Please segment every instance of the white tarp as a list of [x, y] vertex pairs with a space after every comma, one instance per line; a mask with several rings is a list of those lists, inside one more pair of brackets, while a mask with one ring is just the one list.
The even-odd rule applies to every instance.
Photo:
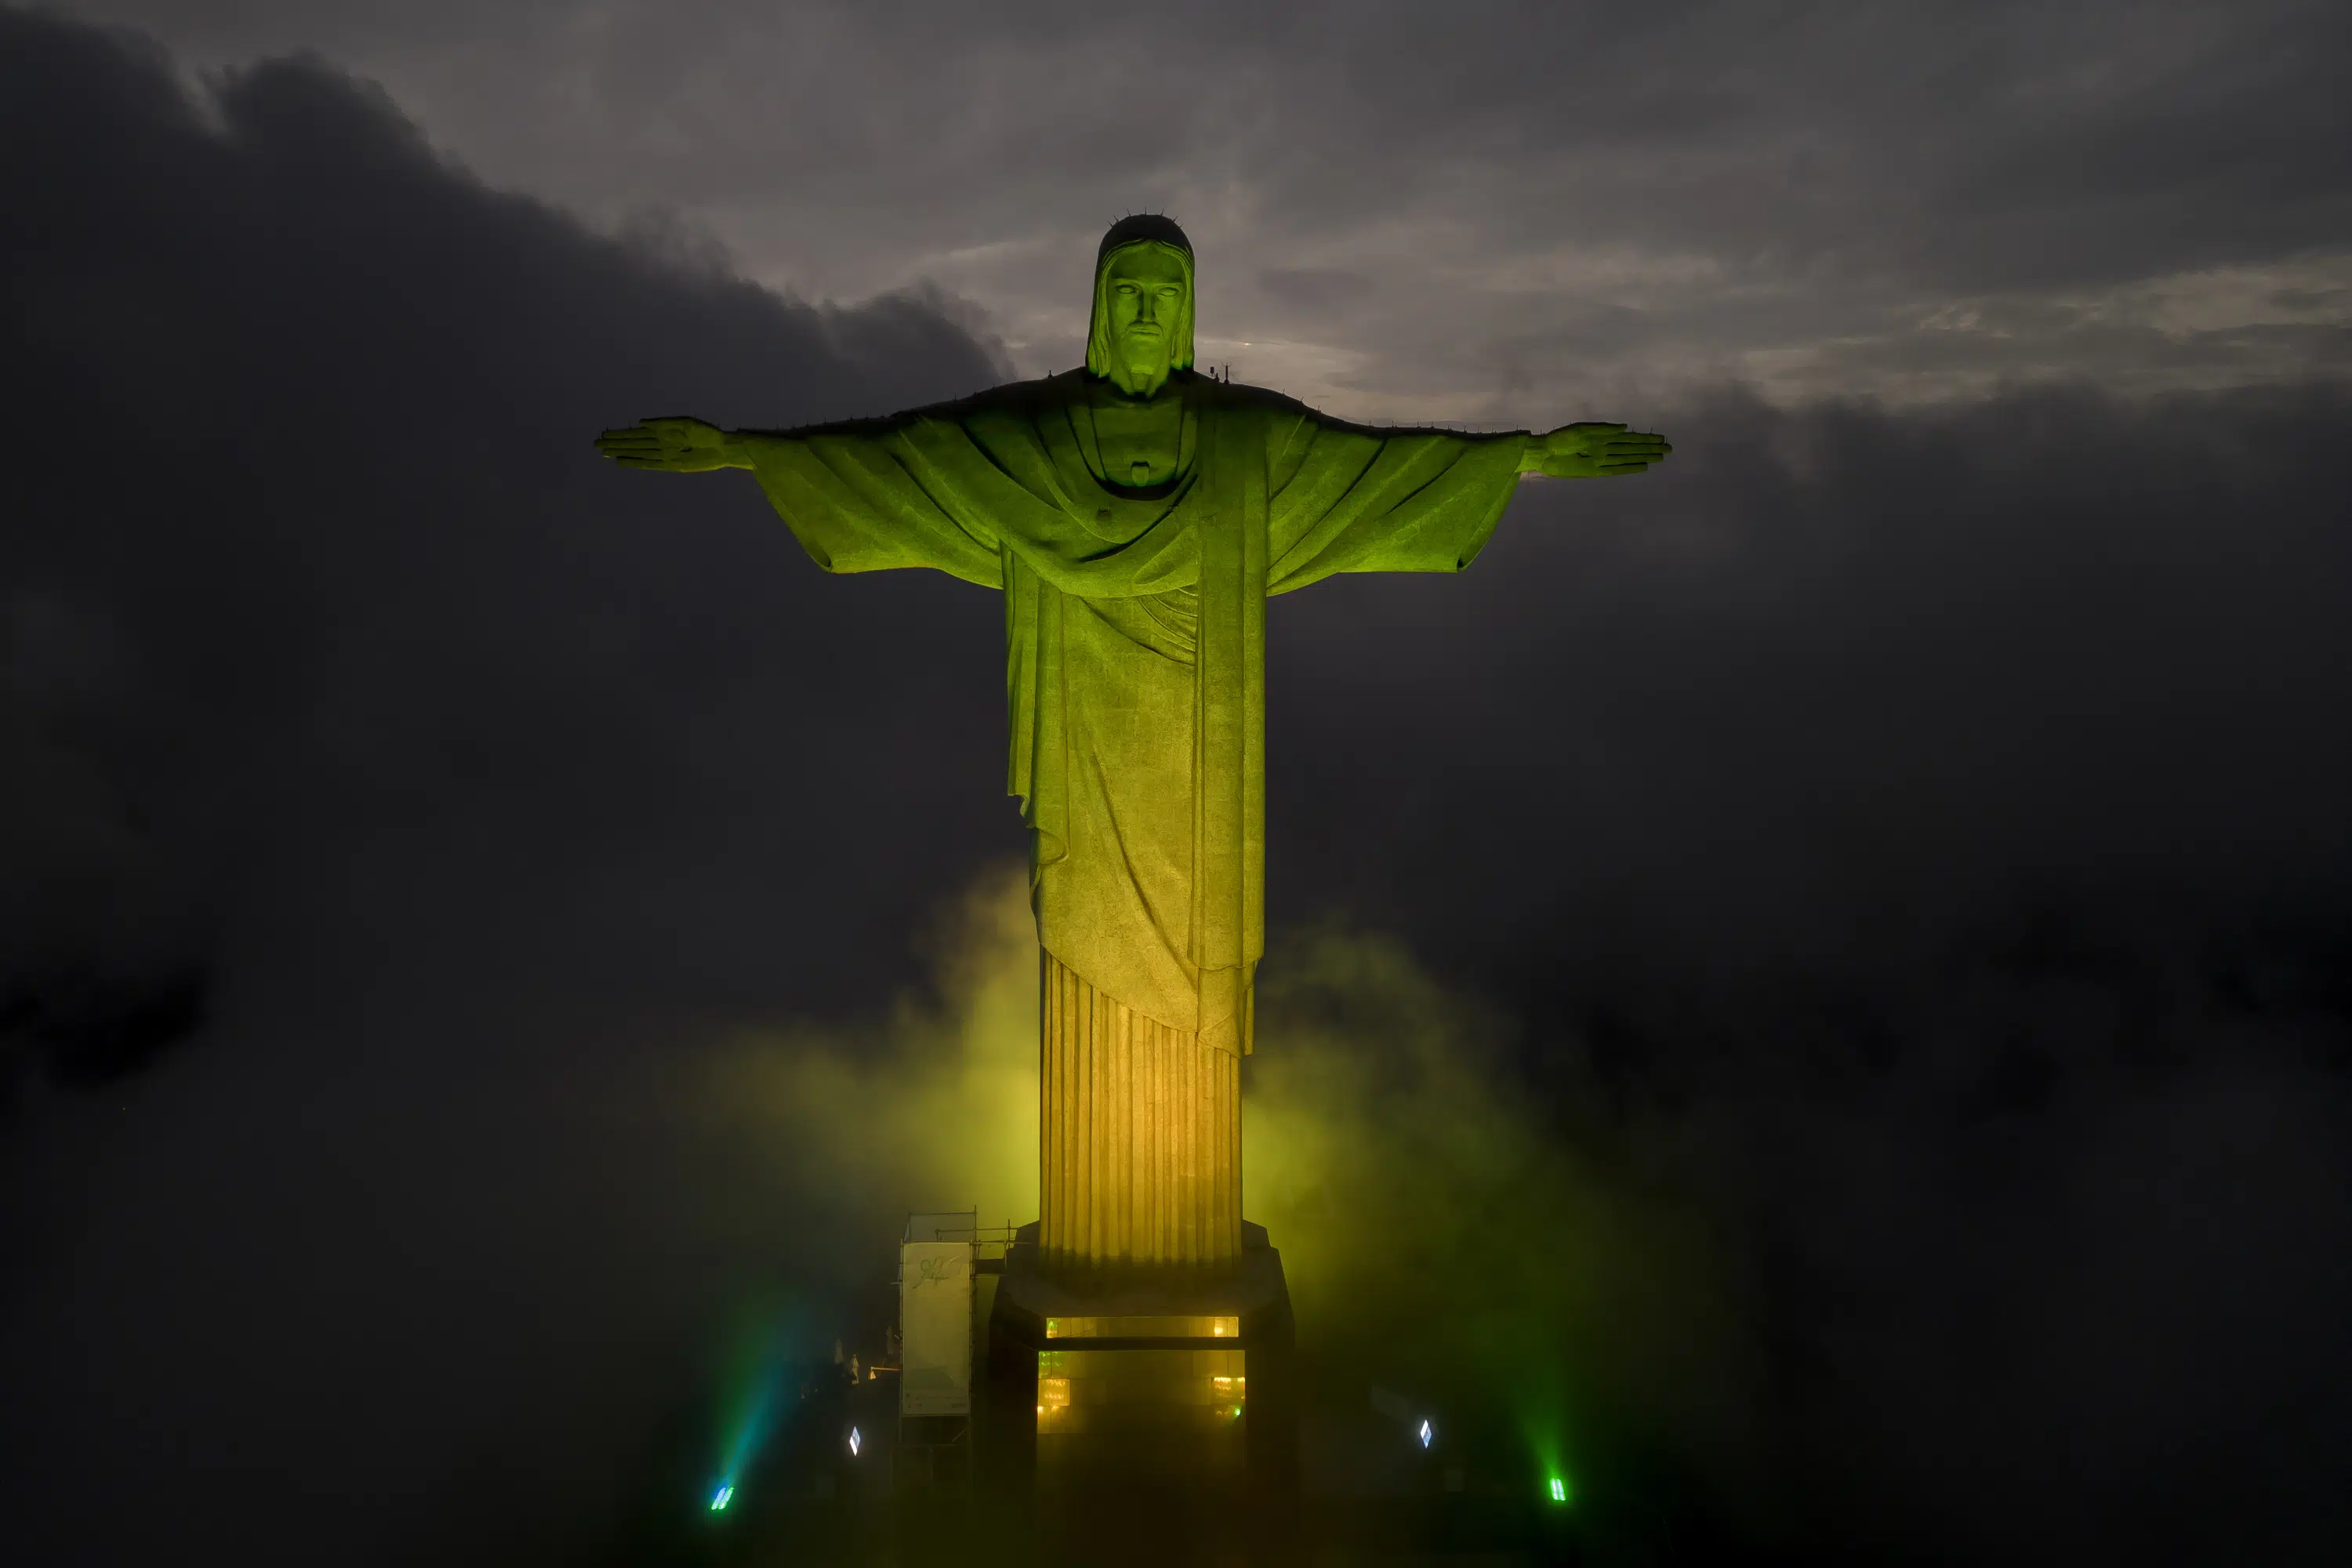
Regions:
[[902, 1243], [900, 1261], [900, 1306], [901, 1348], [900, 1413], [907, 1415], [967, 1415], [971, 1410], [972, 1247], [971, 1243], [927, 1241]]

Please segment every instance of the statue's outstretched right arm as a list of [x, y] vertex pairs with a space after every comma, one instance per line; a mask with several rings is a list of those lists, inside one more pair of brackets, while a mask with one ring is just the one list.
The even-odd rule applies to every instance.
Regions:
[[660, 471], [689, 473], [737, 468], [759, 471], [758, 452], [780, 443], [797, 443], [818, 437], [881, 441], [920, 422], [954, 422], [999, 401], [1004, 393], [1021, 391], [1026, 383], [877, 416], [856, 417], [784, 429], [726, 429], [688, 415], [648, 418], [635, 425], [604, 431], [594, 441], [598, 450], [625, 467]]
[[[835, 573], [928, 566], [985, 586], [1001, 587], [1003, 569], [998, 541], [985, 518], [931, 493], [901, 449], [901, 437], [912, 427], [947, 417], [946, 429], [961, 405], [943, 405], [889, 416], [784, 431], [726, 430], [696, 417], [669, 416], [604, 432], [596, 440], [597, 448], [623, 467], [685, 474], [739, 468], [752, 472], [780, 515], [821, 568]], [[951, 464], [959, 453], [951, 443], [929, 457]], [[972, 447], [965, 456], [967, 468], [986, 467], [986, 458]]]
[[692, 416], [667, 416], [647, 419], [630, 426], [605, 430], [595, 438], [597, 449], [624, 467], [681, 473], [711, 471], [723, 468], [751, 468], [754, 466], [740, 436]]

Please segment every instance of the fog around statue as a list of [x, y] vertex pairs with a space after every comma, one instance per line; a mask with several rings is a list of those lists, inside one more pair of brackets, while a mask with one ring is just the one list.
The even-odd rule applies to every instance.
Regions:
[[1281, 395], [1193, 373], [1194, 254], [1173, 221], [1150, 214], [1115, 224], [1099, 247], [1085, 366], [896, 416], [781, 431], [727, 431], [689, 417], [656, 418], [599, 437], [598, 447], [624, 466], [678, 472], [748, 468], [816, 563], [831, 572], [928, 566], [1005, 594], [1010, 791], [1023, 799], [1045, 973], [1043, 1244], [1049, 1255], [1096, 1263], [1217, 1264], [1236, 1255], [1240, 1224], [1238, 1056], [1252, 1048], [1254, 974], [1263, 952], [1265, 600], [1347, 571], [1456, 572], [1476, 558], [1523, 477], [1613, 477], [1643, 472], [1671, 450], [1662, 437], [1592, 422], [1538, 434], [1369, 427], [1330, 418]]

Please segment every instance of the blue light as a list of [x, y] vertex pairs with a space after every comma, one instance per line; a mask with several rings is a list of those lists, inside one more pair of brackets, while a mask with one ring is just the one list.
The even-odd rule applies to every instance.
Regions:
[[847, 1440], [848, 1448], [853, 1458], [858, 1455], [861, 1446], [861, 1437], [858, 1429], [853, 1426]]
[[770, 1433], [781, 1403], [792, 1397], [785, 1384], [791, 1370], [790, 1352], [794, 1342], [794, 1320], [790, 1318], [772, 1323], [759, 1339], [743, 1347], [757, 1353], [757, 1360], [739, 1367], [747, 1376], [729, 1393], [722, 1445], [711, 1466], [721, 1479], [707, 1500], [708, 1512], [727, 1512], [737, 1490], [736, 1477], [747, 1472]]
[[1425, 1449], [1431, 1447], [1433, 1440], [1433, 1432], [1432, 1425], [1426, 1418], [1420, 1423], [1418, 1432], [1419, 1441]]

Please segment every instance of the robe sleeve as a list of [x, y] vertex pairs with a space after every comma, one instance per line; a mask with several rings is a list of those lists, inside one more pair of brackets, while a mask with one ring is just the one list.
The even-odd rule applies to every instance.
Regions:
[[771, 503], [820, 568], [835, 574], [927, 566], [992, 589], [1003, 586], [1000, 542], [985, 514], [964, 501], [958, 469], [988, 469], [989, 460], [962, 428], [970, 401], [873, 419], [779, 432], [741, 432], [756, 478]]
[[1289, 410], [1268, 410], [1269, 595], [1291, 591], [1340, 572], [1456, 572], [1470, 564], [1490, 537], [1516, 489], [1526, 432], [1481, 435], [1434, 429], [1370, 427], [1345, 424], [1294, 404]]

